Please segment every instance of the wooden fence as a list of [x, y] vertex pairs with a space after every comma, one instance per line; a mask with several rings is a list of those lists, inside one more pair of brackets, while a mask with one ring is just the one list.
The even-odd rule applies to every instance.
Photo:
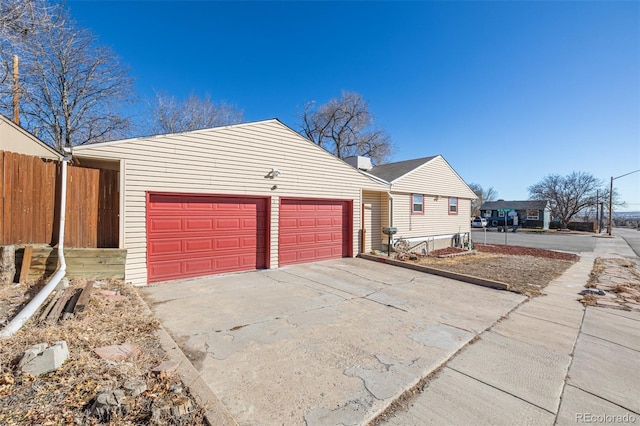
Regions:
[[[8, 152], [0, 151], [0, 244], [57, 244], [61, 185], [61, 163], [36, 157]], [[119, 198], [118, 191], [119, 171], [98, 169], [68, 166], [65, 241], [67, 247], [118, 248], [118, 226]]]

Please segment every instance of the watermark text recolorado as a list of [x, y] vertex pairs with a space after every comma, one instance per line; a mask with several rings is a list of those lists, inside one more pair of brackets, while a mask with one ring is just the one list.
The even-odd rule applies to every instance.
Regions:
[[637, 416], [632, 414], [604, 414], [582, 413], [576, 413], [575, 419], [577, 423], [594, 424], [605, 424], [609, 423], [616, 424], [633, 424], [637, 422]]

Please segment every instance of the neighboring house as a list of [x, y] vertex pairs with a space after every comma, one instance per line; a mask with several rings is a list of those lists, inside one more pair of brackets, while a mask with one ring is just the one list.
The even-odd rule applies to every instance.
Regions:
[[387, 186], [387, 192], [383, 193], [367, 190], [363, 190], [363, 220], [367, 231], [364, 251], [375, 249], [386, 249], [388, 236], [382, 233], [383, 227], [397, 227], [397, 233], [394, 238], [402, 238], [409, 241], [411, 246], [416, 246], [423, 252], [450, 246], [468, 239], [470, 234], [471, 200], [477, 197], [464, 181], [440, 154], [432, 157], [422, 158], [380, 165], [372, 168], [358, 164], [358, 156], [346, 160], [361, 170], [364, 174], [371, 175]]
[[[378, 194], [378, 199], [387, 198], [387, 186], [364, 175], [275, 119], [256, 122], [181, 133], [90, 144], [72, 147], [73, 159], [81, 165], [118, 170], [120, 174], [119, 209], [119, 246], [127, 250], [125, 279], [136, 285], [227, 272], [272, 268], [311, 261], [354, 256], [358, 254], [361, 229], [363, 193]], [[468, 206], [459, 215], [468, 226]], [[430, 202], [424, 201], [427, 212], [431, 210]], [[454, 225], [448, 232], [458, 231]], [[469, 194], [459, 191], [461, 197]]]
[[497, 200], [499, 201], [490, 201], [483, 203], [480, 210], [481, 216], [487, 218], [490, 226], [503, 226], [506, 215], [508, 226], [515, 225], [527, 228], [534, 228], [549, 229], [549, 225], [551, 220], [551, 209], [549, 201], [541, 200], [513, 201]]
[[54, 160], [58, 160], [62, 159], [62, 155], [46, 144], [3, 115], [0, 115], [0, 151], [6, 151], [15, 153], [29, 155]]

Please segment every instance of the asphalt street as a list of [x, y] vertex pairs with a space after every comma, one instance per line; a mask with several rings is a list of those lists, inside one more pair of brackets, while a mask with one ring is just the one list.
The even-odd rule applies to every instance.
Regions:
[[584, 252], [593, 252], [595, 248], [598, 237], [594, 234], [546, 233], [520, 232], [498, 232], [494, 229], [485, 230], [480, 229], [471, 231], [473, 243], [488, 244], [498, 244], [515, 245], [527, 247], [573, 252], [577, 253]]
[[634, 252], [635, 252], [636, 256], [640, 257], [640, 230], [631, 229], [625, 228], [613, 228], [614, 235], [618, 235], [624, 239]]

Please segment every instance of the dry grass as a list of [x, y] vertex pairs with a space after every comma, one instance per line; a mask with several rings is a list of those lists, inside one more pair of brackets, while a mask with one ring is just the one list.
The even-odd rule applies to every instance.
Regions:
[[542, 289], [548, 285], [552, 280], [558, 277], [568, 269], [576, 261], [524, 255], [508, 255], [484, 253], [477, 253], [472, 255], [447, 258], [425, 257], [419, 259], [416, 263], [436, 268], [502, 282], [509, 284], [514, 291], [531, 297], [540, 295]]
[[578, 300], [585, 305], [590, 306], [594, 306], [597, 304], [598, 296], [597, 296], [593, 294], [587, 294], [582, 297], [582, 298]]
[[[187, 415], [180, 417], [152, 418], [152, 409], [172, 399], [189, 397], [181, 384], [178, 377], [158, 377], [149, 371], [167, 358], [153, 332], [158, 329], [158, 322], [148, 313], [133, 287], [114, 281], [93, 290], [90, 301], [85, 311], [72, 319], [53, 324], [37, 324], [33, 318], [14, 336], [3, 341], [0, 350], [0, 424], [48, 425], [61, 424], [101, 424], [100, 420], [90, 415], [88, 408], [99, 391], [120, 388], [127, 380], [138, 379], [146, 382], [148, 390], [135, 398], [131, 397], [129, 412], [113, 416], [108, 424], [126, 425], [143, 424], [200, 424], [202, 420], [202, 410], [198, 409]], [[37, 343], [51, 344], [60, 340], [66, 341], [71, 355], [58, 371], [35, 377], [21, 371], [17, 365], [26, 349]], [[93, 351], [96, 347], [120, 344], [125, 342], [136, 344], [141, 350], [141, 355], [124, 362], [113, 362], [100, 359]], [[29, 293], [29, 289], [15, 285], [2, 289], [0, 300], [4, 307], [13, 313], [29, 297], [20, 297], [21, 293]], [[113, 301], [101, 295], [100, 290], [114, 290], [127, 297], [123, 300]], [[71, 285], [80, 288], [85, 286], [84, 280], [75, 280]]]

